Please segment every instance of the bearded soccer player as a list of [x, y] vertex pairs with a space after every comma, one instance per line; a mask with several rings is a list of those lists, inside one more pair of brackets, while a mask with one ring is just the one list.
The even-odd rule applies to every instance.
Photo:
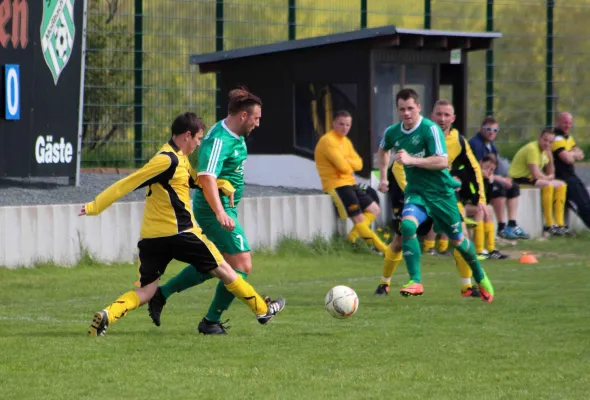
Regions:
[[[252, 260], [249, 244], [244, 231], [238, 220], [237, 207], [241, 199], [244, 186], [244, 167], [247, 157], [247, 149], [245, 139], [260, 123], [262, 102], [258, 97], [244, 89], [234, 89], [229, 94], [228, 114], [225, 119], [216, 123], [205, 136], [199, 149], [197, 171], [199, 188], [193, 194], [193, 209], [198, 223], [208, 239], [215, 243], [225, 259], [237, 274], [246, 280], [252, 269]], [[208, 274], [199, 272], [191, 264], [159, 288], [149, 305], [149, 314], [156, 326], [160, 326], [162, 309], [171, 295], [202, 283], [212, 277]], [[229, 308], [235, 296], [219, 283], [207, 313], [198, 326], [198, 331], [203, 334], [221, 335], [226, 334], [226, 328], [221, 321], [222, 313]]]
[[201, 120], [193, 113], [188, 112], [178, 116], [171, 125], [172, 137], [144, 167], [114, 184], [97, 196], [95, 200], [82, 206], [80, 215], [98, 215], [114, 202], [134, 190], [146, 187], [146, 199], [138, 246], [140, 265], [139, 271], [141, 287], [124, 294], [104, 309], [95, 313], [89, 331], [89, 336], [103, 336], [110, 325], [126, 315], [130, 311], [150, 301], [158, 287], [158, 282], [172, 259], [190, 263], [198, 274], [207, 274], [219, 278], [224, 288], [247, 304], [261, 324], [265, 324], [275, 315], [283, 309], [285, 302], [283, 298], [267, 302], [239, 275], [223, 259], [216, 246], [205, 237], [196, 223], [194, 215], [189, 207], [189, 195], [190, 187], [195, 185], [197, 174], [191, 167], [188, 157], [199, 145], [203, 134], [204, 126]]
[[463, 235], [462, 218], [457, 205], [455, 190], [461, 185], [451, 177], [448, 168], [449, 164], [444, 136], [439, 126], [432, 121], [420, 115], [421, 107], [418, 94], [413, 89], [402, 89], [396, 96], [396, 105], [401, 122], [388, 128], [380, 145], [379, 152], [379, 160], [381, 175], [380, 190], [386, 190], [388, 185], [386, 177], [387, 159], [392, 148], [396, 151], [395, 160], [404, 166], [407, 182], [401, 225], [403, 254], [411, 280], [401, 288], [400, 293], [404, 296], [415, 296], [422, 295], [424, 290], [421, 281], [420, 265], [421, 249], [416, 235], [418, 227], [430, 216], [433, 220], [435, 232], [447, 235], [454, 246], [469, 265], [479, 289], [481, 298], [486, 302], [493, 302], [494, 292], [492, 284], [481, 267], [473, 244]]

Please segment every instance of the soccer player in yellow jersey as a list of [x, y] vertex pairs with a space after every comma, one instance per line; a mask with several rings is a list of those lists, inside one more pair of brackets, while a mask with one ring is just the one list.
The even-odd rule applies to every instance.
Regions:
[[545, 223], [544, 232], [558, 236], [573, 236], [574, 234], [565, 226], [564, 215], [567, 187], [564, 181], [556, 179], [554, 174], [555, 170], [551, 149], [555, 138], [555, 132], [550, 129], [543, 129], [537, 140], [530, 142], [517, 151], [509, 168], [509, 175], [516, 183], [525, 184], [541, 188], [542, 205]]
[[205, 128], [201, 120], [193, 113], [188, 112], [178, 116], [171, 125], [171, 138], [146, 165], [137, 171], [115, 183], [97, 196], [95, 200], [82, 206], [80, 215], [98, 215], [114, 202], [134, 190], [145, 187], [146, 197], [138, 247], [140, 264], [140, 288], [125, 293], [104, 309], [95, 313], [89, 331], [90, 336], [104, 336], [108, 326], [126, 315], [128, 311], [133, 310], [146, 303], [154, 296], [160, 280], [172, 258], [193, 265], [199, 272], [212, 274], [221, 280], [228, 291], [241, 300], [254, 312], [259, 323], [265, 324], [284, 308], [285, 301], [282, 297], [267, 303], [223, 258], [215, 245], [206, 238], [196, 223], [190, 204], [189, 192], [191, 187], [196, 187], [197, 174], [190, 164], [188, 157], [199, 145]]
[[347, 136], [352, 124], [352, 117], [348, 111], [339, 111], [334, 114], [333, 129], [322, 136], [315, 147], [314, 157], [317, 170], [321, 180], [324, 192], [330, 194], [333, 200], [340, 219], [350, 218], [354, 222], [354, 226], [347, 238], [353, 243], [360, 237], [368, 244], [372, 246], [385, 255], [388, 248], [373, 231], [369, 228], [381, 211], [375, 199], [367, 190], [360, 187], [355, 181], [354, 172], [362, 170], [363, 161], [354, 148], [353, 144]]

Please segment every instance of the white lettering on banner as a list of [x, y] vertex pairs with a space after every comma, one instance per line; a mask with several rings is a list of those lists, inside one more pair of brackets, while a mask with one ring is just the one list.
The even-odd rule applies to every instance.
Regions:
[[36, 141], [35, 148], [35, 157], [38, 164], [68, 164], [72, 162], [73, 156], [73, 147], [71, 143], [65, 141], [65, 140], [62, 136], [58, 142], [53, 143], [53, 136], [48, 135], [46, 136], [39, 136]]

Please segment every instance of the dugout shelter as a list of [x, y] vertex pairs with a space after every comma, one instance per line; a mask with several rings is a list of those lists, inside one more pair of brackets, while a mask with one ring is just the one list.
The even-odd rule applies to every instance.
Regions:
[[243, 85], [263, 99], [262, 123], [248, 143], [249, 154], [294, 154], [311, 159], [318, 138], [331, 128], [332, 114], [339, 109], [347, 109], [353, 116], [353, 125], [349, 136], [364, 161], [364, 168], [358, 175], [368, 177], [373, 166], [373, 159], [385, 128], [398, 121], [395, 109], [395, 93], [403, 87], [412, 87], [421, 95], [424, 114], [428, 116], [435, 101], [441, 96], [452, 99], [456, 109], [456, 127], [462, 132], [466, 132], [468, 52], [491, 49], [493, 39], [501, 37], [501, 33], [491, 32], [484, 33], [402, 29], [392, 25], [257, 46], [190, 56], [190, 64], [199, 66], [199, 73], [218, 73], [219, 89], [221, 93], [217, 119], [223, 119], [227, 109], [227, 92], [238, 85]]

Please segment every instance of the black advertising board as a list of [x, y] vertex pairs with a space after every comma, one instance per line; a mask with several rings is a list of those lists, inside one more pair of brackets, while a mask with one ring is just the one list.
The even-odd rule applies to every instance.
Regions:
[[78, 134], [79, 130], [81, 86], [83, 75], [82, 44], [83, 40], [84, 0], [0, 0], [0, 176], [20, 177], [33, 176], [65, 176], [72, 177], [76, 175], [78, 162]]

